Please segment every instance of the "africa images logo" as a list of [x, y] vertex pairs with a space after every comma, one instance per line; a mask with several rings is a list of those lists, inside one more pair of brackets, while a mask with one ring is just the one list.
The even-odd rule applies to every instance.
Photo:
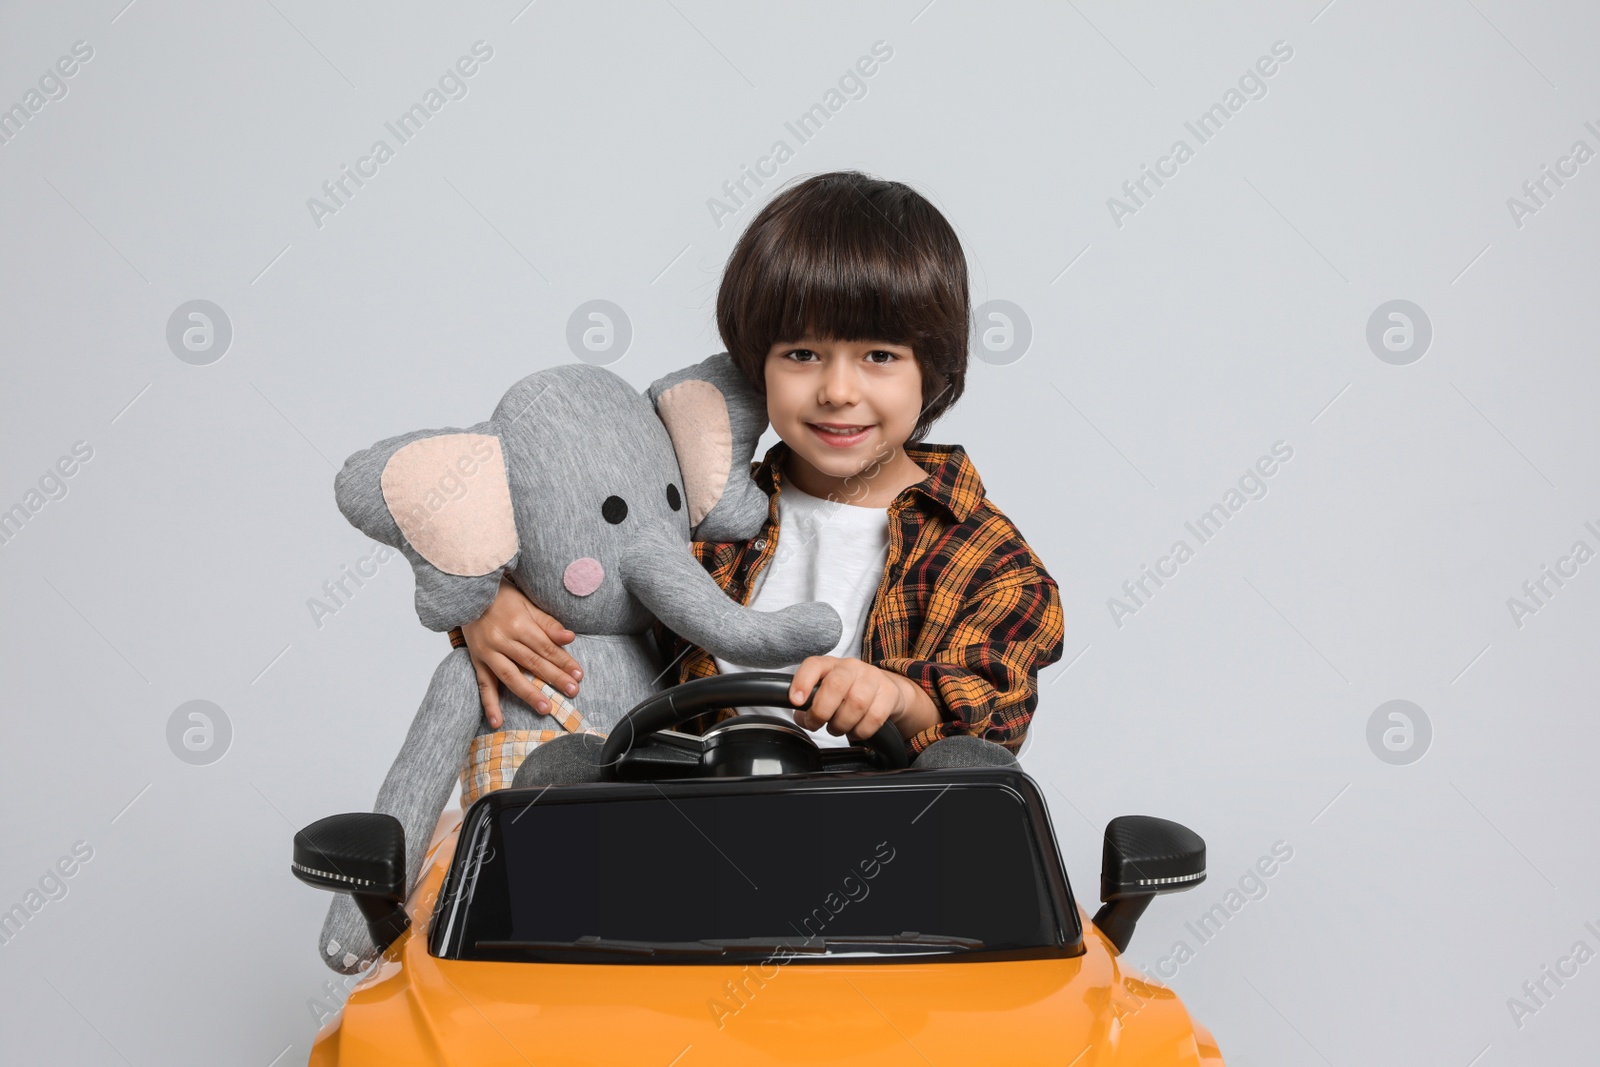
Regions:
[[325, 217], [338, 214], [368, 181], [377, 176], [381, 167], [395, 157], [398, 148], [408, 143], [423, 129], [424, 125], [450, 101], [464, 99], [469, 93], [468, 81], [494, 56], [494, 49], [481, 39], [471, 46], [471, 55], [463, 55], [437, 79], [437, 87], [430, 86], [422, 95], [421, 99], [400, 113], [396, 119], [383, 124], [396, 143], [392, 146], [384, 137], [374, 141], [367, 154], [357, 159], [353, 168], [342, 163], [339, 175], [323, 183], [322, 189], [325, 199], [314, 196], [307, 199], [306, 204], [312, 220], [319, 230], [323, 227]]
[[1140, 175], [1122, 183], [1121, 190], [1125, 198], [1111, 196], [1105, 201], [1111, 220], [1118, 230], [1123, 227], [1125, 218], [1137, 214], [1166, 182], [1179, 175], [1181, 167], [1195, 157], [1199, 149], [1220, 134], [1225, 125], [1251, 101], [1263, 99], [1268, 95], [1268, 83], [1294, 55], [1294, 49], [1285, 40], [1277, 40], [1271, 46], [1270, 55], [1263, 55], [1237, 79], [1237, 88], [1230, 86], [1218, 101], [1200, 113], [1193, 122], [1186, 121], [1183, 125], [1196, 142], [1193, 146], [1182, 137], [1175, 140], [1166, 154], [1157, 158], [1153, 167], [1142, 163]]
[[777, 176], [781, 167], [794, 159], [798, 148], [813, 139], [848, 102], [863, 99], [870, 91], [866, 79], [873, 77], [894, 55], [894, 48], [881, 39], [873, 43], [870, 55], [863, 55], [836, 80], [837, 88], [830, 87], [819, 101], [811, 105], [792, 122], [784, 122], [784, 128], [795, 137], [795, 147], [783, 138], [776, 139], [766, 154], [755, 160], [754, 169], [741, 163], [739, 176], [724, 182], [720, 188], [726, 200], [714, 196], [707, 198], [706, 205], [713, 222], [719, 230], [728, 218], [734, 216], [755, 198], [747, 183], [753, 183], [758, 190], [765, 185], [763, 178], [771, 179]]
[[1182, 567], [1195, 557], [1198, 548], [1213, 540], [1230, 520], [1250, 502], [1264, 499], [1270, 491], [1269, 481], [1295, 454], [1292, 445], [1279, 439], [1239, 477], [1235, 487], [1229, 487], [1218, 502], [1211, 505], [1194, 520], [1185, 522], [1184, 527], [1196, 540], [1193, 547], [1183, 538], [1176, 539], [1168, 552], [1156, 560], [1153, 568], [1148, 564], [1142, 565], [1140, 576], [1122, 582], [1122, 596], [1107, 597], [1106, 606], [1114, 624], [1121, 630], [1126, 617], [1138, 614], [1161, 588], [1180, 573]]
[[37, 79], [37, 88], [30, 87], [22, 95], [20, 100], [7, 108], [0, 105], [0, 145], [8, 145], [49, 103], [66, 99], [70, 89], [69, 82], [95, 55], [94, 48], [83, 39], [72, 44], [70, 55], [63, 55]]

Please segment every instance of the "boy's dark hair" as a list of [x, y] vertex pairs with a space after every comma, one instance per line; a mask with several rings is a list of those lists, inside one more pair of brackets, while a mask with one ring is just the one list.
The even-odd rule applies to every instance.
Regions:
[[828, 340], [878, 340], [912, 347], [922, 375], [922, 410], [910, 440], [921, 441], [934, 423], [963, 393], [967, 363], [970, 310], [967, 266], [959, 240], [948, 222], [929, 201], [903, 183], [875, 179], [854, 170], [819, 174], [778, 193], [753, 219], [730, 255], [717, 300], [717, 326], [731, 358], [751, 385], [765, 396], [764, 367], [770, 346], [809, 335]]

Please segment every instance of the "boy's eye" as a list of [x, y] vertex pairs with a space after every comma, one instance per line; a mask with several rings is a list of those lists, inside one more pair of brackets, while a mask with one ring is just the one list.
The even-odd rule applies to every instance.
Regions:
[[[867, 353], [865, 357], [868, 361], [880, 365], [896, 361], [902, 358], [898, 353], [888, 350], [874, 350]], [[786, 358], [799, 362], [810, 362], [817, 357], [814, 351], [806, 349], [793, 349], [785, 353]]]

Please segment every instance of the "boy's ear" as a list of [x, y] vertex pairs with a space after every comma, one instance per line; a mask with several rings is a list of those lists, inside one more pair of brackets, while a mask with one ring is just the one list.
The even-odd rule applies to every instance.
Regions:
[[504, 457], [493, 422], [468, 428], [419, 431], [387, 439], [349, 457], [334, 481], [338, 508], [354, 526], [373, 539], [399, 549], [411, 562], [416, 579], [415, 602], [420, 621], [428, 628], [443, 631], [478, 618], [494, 599], [502, 572], [514, 563], [519, 549]]
[[683, 477], [693, 540], [725, 542], [746, 540], [758, 531], [769, 515], [769, 498], [750, 477], [751, 461], [767, 422], [765, 399], [745, 382], [728, 353], [722, 353], [663, 377], [650, 386], [648, 394], [671, 439]]

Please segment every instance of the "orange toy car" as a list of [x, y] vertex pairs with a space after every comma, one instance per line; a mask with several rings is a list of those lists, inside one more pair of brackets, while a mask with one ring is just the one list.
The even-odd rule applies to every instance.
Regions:
[[696, 737], [672, 729], [708, 707], [786, 706], [789, 675], [744, 673], [694, 680], [646, 700], [610, 733], [601, 757], [607, 781], [492, 791], [461, 816], [446, 815], [411, 901], [402, 901], [404, 835], [390, 815], [333, 815], [296, 834], [294, 873], [308, 884], [354, 894], [384, 955], [315, 1042], [312, 1065], [578, 1065], [938, 1064], [1161, 1065], [1222, 1065], [1219, 1048], [1170, 990], [1122, 965], [1119, 956], [1152, 896], [1191, 887], [1204, 879], [1204, 842], [1179, 824], [1142, 816], [1114, 818], [1106, 829], [1100, 910], [1091, 922], [1074, 901], [1040, 789], [1019, 767], [909, 768], [898, 733], [886, 728], [866, 746], [821, 749], [791, 720], [756, 714], [735, 717]]

